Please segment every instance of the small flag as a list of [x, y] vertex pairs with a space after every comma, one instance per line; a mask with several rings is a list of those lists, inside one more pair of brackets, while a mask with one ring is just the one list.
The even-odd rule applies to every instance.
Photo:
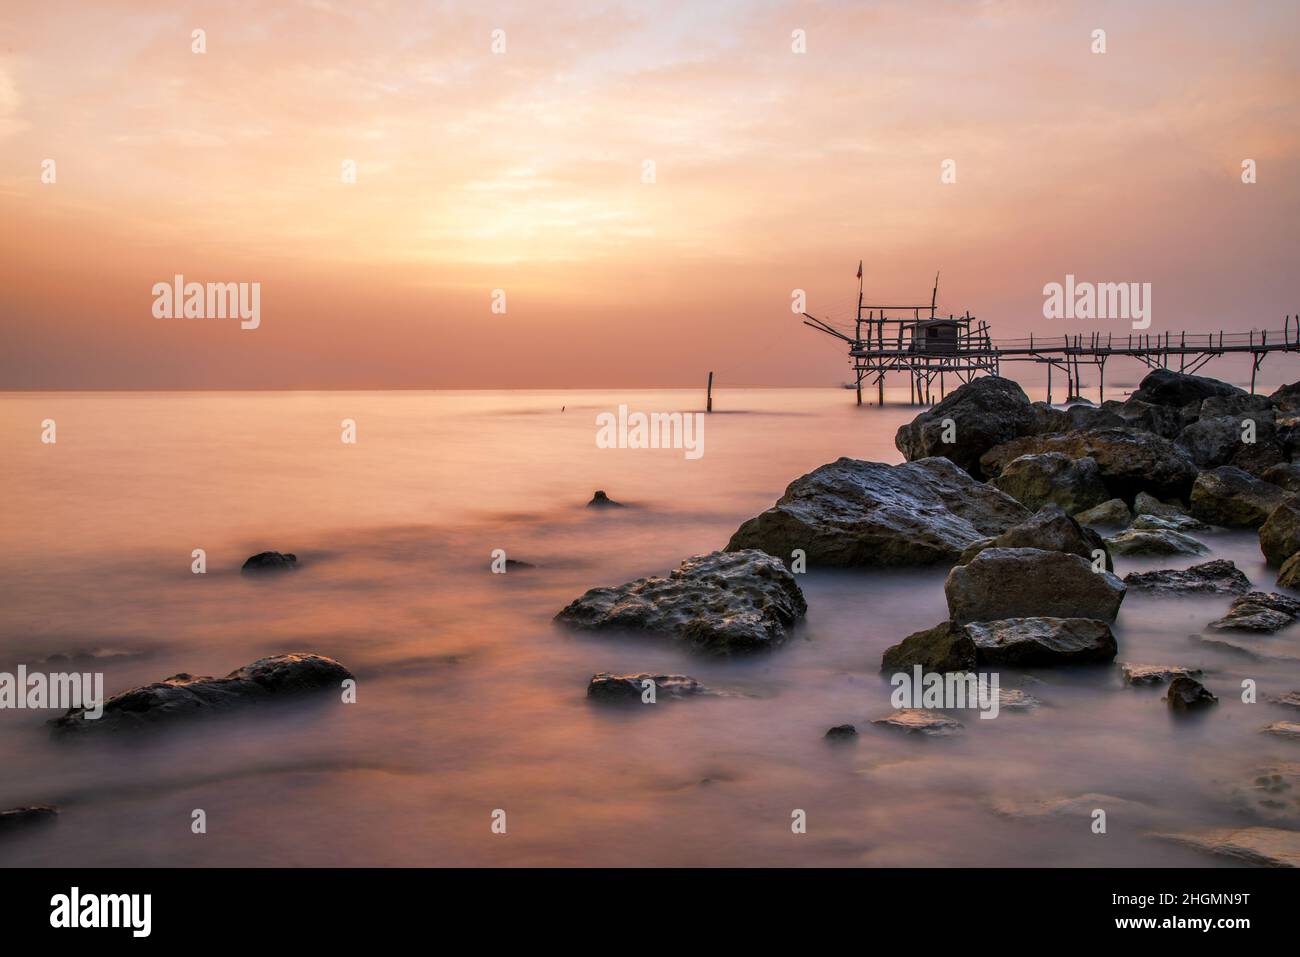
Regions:
[[860, 259], [859, 266], [857, 271], [856, 278], [862, 279], [863, 274], [863, 264]]

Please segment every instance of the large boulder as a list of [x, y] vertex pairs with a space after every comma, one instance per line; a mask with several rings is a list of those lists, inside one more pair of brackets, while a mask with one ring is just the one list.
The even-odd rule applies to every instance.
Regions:
[[1106, 622], [1084, 618], [1027, 617], [1002, 620], [971, 622], [964, 628], [974, 644], [980, 664], [1019, 667], [1032, 667], [1070, 663], [1091, 663], [1112, 661], [1117, 652], [1117, 641]]
[[1101, 536], [1091, 528], [1083, 527], [1056, 504], [1048, 504], [1024, 522], [991, 539], [975, 543], [967, 548], [959, 560], [959, 564], [965, 564], [986, 548], [1031, 548], [1066, 552], [1077, 555], [1091, 562], [1099, 551], [1103, 556], [1108, 570], [1113, 570], [1113, 564]]
[[1187, 417], [1179, 407], [1169, 407], [1131, 399], [1124, 402], [1107, 402], [1103, 408], [1118, 416], [1126, 427], [1148, 431], [1169, 439], [1176, 438], [1187, 424]]
[[729, 552], [716, 552], [687, 559], [666, 577], [646, 577], [615, 587], [592, 588], [555, 615], [556, 622], [581, 630], [619, 630], [665, 634], [706, 650], [722, 653], [770, 648], [782, 642], [797, 619], [806, 613], [806, 602], [793, 574], [777, 559], [761, 551], [748, 549]]
[[1231, 527], [1259, 528], [1287, 495], [1281, 488], [1261, 480], [1234, 466], [1226, 465], [1199, 474], [1193, 486], [1190, 503], [1193, 516], [1210, 524]]
[[1115, 619], [1126, 589], [1120, 578], [1107, 571], [1094, 572], [1090, 562], [1074, 554], [1031, 548], [990, 548], [980, 552], [969, 564], [953, 567], [944, 584], [951, 620], [961, 623], [1032, 617]]
[[1203, 419], [1224, 416], [1251, 417], [1251, 413], [1264, 412], [1269, 413], [1268, 418], [1273, 419], [1273, 404], [1268, 397], [1241, 392], [1236, 394], [1210, 396], [1202, 401], [1199, 411], [1199, 417]]
[[946, 458], [932, 457], [896, 466], [843, 458], [794, 480], [773, 507], [744, 523], [731, 537], [727, 550], [755, 548], [788, 560], [794, 549], [803, 549], [810, 564], [838, 566], [905, 566], [955, 562], [968, 544], [998, 534], [1029, 517], [1030, 512], [1002, 491], [977, 481]]
[[1264, 481], [1277, 486], [1290, 493], [1300, 492], [1300, 463], [1283, 462], [1269, 467], [1260, 477]]
[[1156, 369], [1149, 373], [1141, 382], [1138, 390], [1132, 394], [1131, 401], [1142, 401], [1156, 405], [1182, 407], [1192, 403], [1199, 405], [1207, 398], [1214, 396], [1243, 396], [1248, 393], [1238, 387], [1210, 378], [1175, 372], [1165, 369]]
[[1229, 560], [1217, 559], [1180, 570], [1170, 569], [1129, 573], [1122, 581], [1131, 589], [1166, 594], [1200, 593], [1241, 595], [1250, 591], [1250, 580]]
[[1073, 459], [1061, 452], [1050, 452], [1037, 455], [1024, 455], [1010, 461], [990, 483], [1010, 495], [1031, 510], [1036, 510], [1049, 503], [1053, 503], [1072, 513], [1088, 510], [1106, 502], [1109, 496], [1096, 461], [1089, 457]]
[[892, 646], [883, 653], [881, 671], [909, 671], [918, 664], [927, 672], [970, 671], [976, 666], [976, 651], [974, 643], [963, 627], [950, 621], [945, 621], [939, 625], [910, 635], [897, 645]]
[[111, 697], [103, 705], [103, 714], [97, 718], [89, 717], [85, 708], [72, 708], [64, 715], [49, 722], [55, 734], [98, 733], [134, 730], [182, 718], [201, 716], [245, 705], [290, 697], [310, 692], [339, 691], [343, 682], [354, 677], [343, 665], [331, 658], [312, 654], [288, 654], [259, 659], [221, 678], [202, 677], [181, 673], [152, 684], [127, 690]]
[[[1012, 380], [994, 376], [978, 378], [958, 388], [937, 405], [920, 414], [912, 422], [899, 427], [895, 437], [895, 445], [910, 462], [935, 455], [946, 457], [979, 478], [979, 457], [994, 446], [1019, 436], [1030, 434], [1037, 428], [1037, 420], [1030, 402], [1020, 386]], [[951, 428], [945, 425], [946, 420], [951, 420]]]
[[981, 459], [981, 467], [986, 475], [997, 475], [1014, 459], [1027, 453], [1061, 452], [1073, 459], [1092, 457], [1096, 462], [1110, 495], [1130, 502], [1139, 491], [1147, 491], [1161, 498], [1186, 499], [1199, 470], [1187, 450], [1153, 433], [1129, 428], [1104, 428], [1051, 435], [1023, 437], [990, 449]]
[[1289, 413], [1300, 413], [1300, 382], [1284, 385], [1273, 392], [1268, 398], [1273, 407], [1282, 412]]
[[1240, 454], [1254, 453], [1259, 458], [1257, 447], [1272, 449], [1273, 461], [1281, 461], [1281, 451], [1275, 440], [1273, 412], [1268, 411], [1207, 418], [1203, 416], [1182, 430], [1175, 442], [1188, 450], [1198, 467], [1205, 469], [1227, 464]]
[[1200, 555], [1209, 551], [1204, 545], [1195, 539], [1177, 531], [1165, 529], [1144, 529], [1130, 528], [1106, 539], [1106, 544], [1111, 554], [1134, 556]]
[[1300, 496], [1288, 495], [1274, 509], [1260, 527], [1259, 533], [1261, 550], [1270, 565], [1280, 566], [1300, 549]]

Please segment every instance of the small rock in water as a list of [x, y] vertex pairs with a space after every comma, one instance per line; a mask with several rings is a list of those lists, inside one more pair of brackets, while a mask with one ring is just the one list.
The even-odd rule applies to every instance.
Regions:
[[1025, 800], [1017, 798], [999, 798], [994, 801], [992, 807], [994, 812], [1004, 817], [1031, 820], [1055, 818], [1076, 818], [1089, 819], [1098, 807], [1111, 813], [1120, 812], [1129, 820], [1151, 817], [1154, 810], [1145, 804], [1113, 795], [1097, 793], [1087, 793], [1078, 795], [1066, 795], [1037, 800]]
[[855, 738], [858, 734], [856, 727], [852, 724], [842, 724], [829, 728], [826, 732], [824, 737], [833, 740], [845, 740]]
[[1154, 836], [1208, 852], [1215, 855], [1254, 865], [1281, 867], [1300, 867], [1300, 831], [1263, 827], [1250, 827], [1238, 829], [1223, 828], [1191, 833], [1161, 833]]
[[976, 647], [964, 628], [946, 620], [933, 628], [912, 634], [899, 643], [886, 650], [882, 658], [881, 671], [908, 670], [919, 664], [925, 672], [967, 671], [974, 669], [976, 662]]
[[1108, 625], [1103, 621], [1079, 618], [1028, 617], [1022, 618], [968, 623], [964, 628], [974, 642], [980, 664], [1028, 667], [1075, 663], [1108, 662], [1117, 654], [1117, 643]]
[[1227, 615], [1220, 619], [1210, 623], [1209, 628], [1216, 630], [1245, 631], [1263, 633], [1274, 633], [1293, 623], [1300, 614], [1300, 601], [1275, 593], [1251, 592], [1234, 600]]
[[1296, 740], [1300, 740], [1300, 723], [1285, 721], [1276, 721], [1262, 728], [1262, 732], [1288, 739]]
[[1250, 591], [1250, 580], [1229, 560], [1219, 559], [1203, 563], [1181, 570], [1171, 569], [1131, 573], [1122, 579], [1129, 588], [1170, 594], [1185, 593], [1212, 593], [1241, 595]]
[[40, 824], [53, 822], [57, 817], [59, 813], [57, 808], [47, 805], [32, 805], [12, 809], [0, 810], [0, 833], [5, 833]]
[[1188, 536], [1176, 531], [1164, 529], [1139, 529], [1133, 528], [1106, 539], [1106, 544], [1113, 554], [1128, 555], [1168, 555], [1183, 554], [1192, 555], [1205, 553], [1207, 549], [1202, 543]]
[[505, 567], [507, 570], [512, 569], [527, 569], [537, 567], [532, 563], [521, 560], [507, 558], [505, 561]]
[[354, 677], [345, 667], [331, 658], [309, 654], [289, 654], [260, 659], [221, 678], [199, 677], [182, 673], [152, 684], [127, 690], [109, 698], [103, 705], [103, 714], [97, 719], [88, 718], [84, 708], [71, 709], [64, 715], [49, 722], [54, 732], [60, 734], [133, 730], [171, 719], [207, 714], [275, 697], [286, 697], [308, 692], [341, 689], [342, 682]]
[[249, 573], [295, 569], [297, 568], [297, 556], [292, 553], [282, 553], [275, 551], [264, 551], [248, 558], [241, 567], [241, 572]]
[[598, 673], [591, 677], [587, 690], [587, 697], [603, 700], [642, 701], [644, 693], [650, 689], [646, 682], [654, 682], [656, 701], [662, 696], [677, 698], [706, 693], [707, 689], [694, 678], [684, 675], [651, 675], [647, 673], [632, 675], [618, 675], [607, 673]]
[[1008, 689], [998, 688], [998, 705], [1000, 710], [1019, 711], [1031, 711], [1042, 705], [1039, 699], [1019, 689]]
[[899, 709], [894, 712], [881, 718], [874, 719], [872, 723], [908, 732], [940, 737], [958, 734], [964, 726], [961, 722], [938, 713], [922, 709]]
[[1113, 498], [1095, 507], [1074, 515], [1075, 520], [1084, 526], [1103, 529], [1122, 528], [1129, 526], [1133, 520], [1133, 516], [1128, 507], [1122, 499]]
[[623, 503], [612, 500], [608, 497], [606, 492], [602, 490], [595, 491], [591, 500], [587, 503], [587, 507], [624, 507]]
[[1291, 691], [1279, 696], [1275, 696], [1270, 699], [1274, 704], [1300, 709], [1300, 691]]
[[1121, 670], [1126, 684], [1141, 686], [1159, 685], [1181, 676], [1199, 678], [1202, 674], [1201, 669], [1192, 669], [1176, 666], [1126, 663], [1121, 664]]
[[1176, 676], [1171, 682], [1166, 698], [1171, 709], [1177, 711], [1196, 710], [1217, 704], [1218, 699], [1196, 679], [1184, 674]]

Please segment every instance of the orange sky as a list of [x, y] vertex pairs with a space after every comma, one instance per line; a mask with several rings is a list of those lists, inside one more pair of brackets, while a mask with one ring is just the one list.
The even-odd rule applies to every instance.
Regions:
[[[848, 376], [842, 351], [791, 315], [791, 290], [804, 288], [813, 314], [848, 319], [860, 257], [871, 297], [922, 299], [941, 268], [940, 307], [990, 319], [997, 336], [1128, 330], [1126, 322], [1044, 320], [1042, 285], [1065, 278], [1153, 283], [1154, 331], [1273, 328], [1300, 309], [1300, 86], [1295, 49], [1300, 19], [1297, 3], [669, 3], [141, 2], [23, 2], [0, 6], [0, 388], [404, 388], [697, 386], [711, 367], [730, 385], [834, 384]], [[151, 286], [178, 273], [197, 281], [261, 282], [262, 326], [153, 317]], [[1244, 158], [1257, 160], [1258, 183], [1240, 182]], [[206, 30], [207, 53], [191, 53], [192, 29]], [[506, 290], [507, 314], [490, 311], [494, 288]], [[940, 182], [943, 160], [956, 160], [957, 183]], [[1095, 28], [1107, 32], [1107, 53], [1090, 52]], [[40, 182], [44, 159], [56, 160], [57, 182]], [[357, 183], [340, 182], [345, 159], [357, 162]], [[806, 30], [807, 53], [791, 52], [794, 29]], [[506, 53], [492, 53], [492, 30], [505, 30]], [[655, 161], [656, 183], [642, 183], [643, 161]]]

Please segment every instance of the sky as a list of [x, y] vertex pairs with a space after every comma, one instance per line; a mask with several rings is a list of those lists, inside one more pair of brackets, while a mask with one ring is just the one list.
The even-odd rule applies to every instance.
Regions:
[[[1000, 337], [1131, 331], [1126, 320], [1045, 319], [1043, 287], [1073, 274], [1079, 281], [1152, 283], [1152, 332], [1273, 329], [1300, 310], [1300, 3], [790, 2], [501, 3], [310, 0], [160, 2], [9, 0], [0, 6], [0, 389], [598, 388], [699, 386], [712, 368], [720, 385], [834, 385], [850, 376], [839, 344], [802, 326], [791, 305], [801, 289], [810, 313], [841, 324], [852, 318], [860, 259], [867, 299], [926, 299], [938, 270], [940, 311], [977, 314]], [[155, 316], [155, 285], [186, 281], [260, 283], [260, 324]], [[1244, 160], [1255, 160], [1256, 182], [1242, 183]]]

